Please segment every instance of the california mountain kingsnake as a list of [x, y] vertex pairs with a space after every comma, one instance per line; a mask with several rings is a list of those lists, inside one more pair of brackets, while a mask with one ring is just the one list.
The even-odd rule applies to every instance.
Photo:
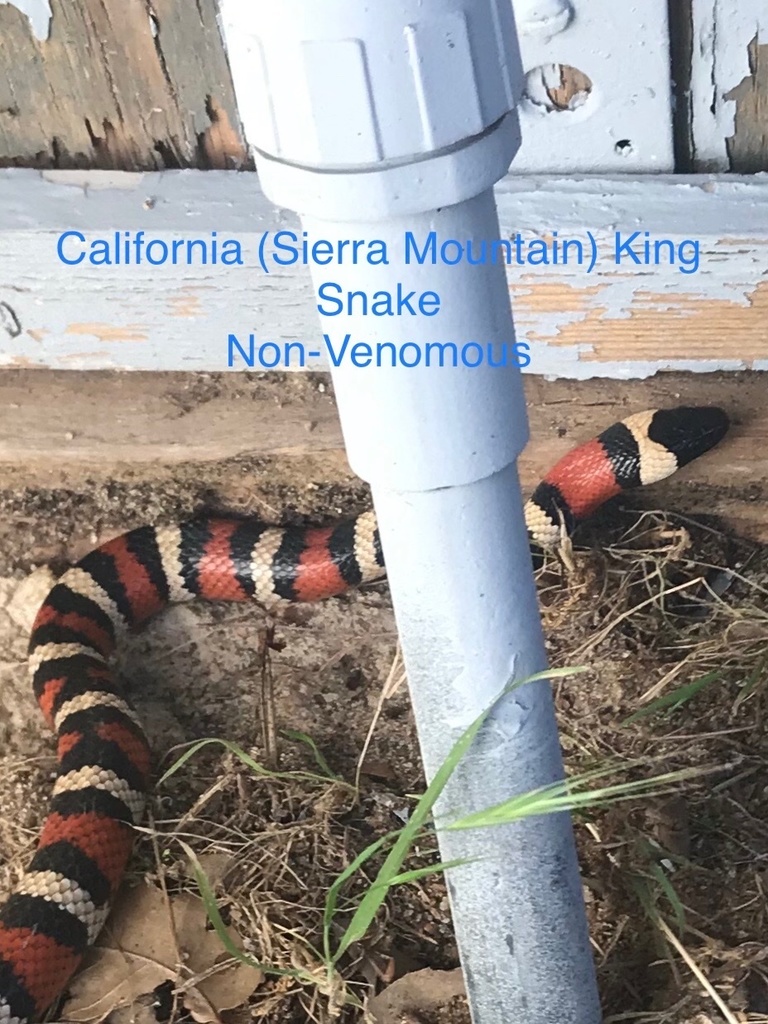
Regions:
[[[133, 847], [133, 824], [141, 822], [150, 783], [150, 753], [140, 722], [107, 664], [122, 634], [146, 621], [169, 603], [194, 600], [255, 601], [267, 607], [283, 602], [313, 602], [385, 576], [375, 514], [368, 512], [328, 529], [270, 528], [250, 520], [203, 517], [175, 526], [137, 528], [95, 549], [60, 578], [37, 613], [28, 650], [35, 697], [58, 739], [58, 775], [35, 857], [0, 914], [0, 1024], [16, 1024], [39, 1017], [61, 996], [87, 947], [98, 937]], [[608, 499], [626, 489], [659, 481], [717, 444], [729, 428], [726, 415], [718, 408], [682, 408], [635, 414], [567, 454], [544, 479], [525, 508], [532, 548], [550, 548]]]

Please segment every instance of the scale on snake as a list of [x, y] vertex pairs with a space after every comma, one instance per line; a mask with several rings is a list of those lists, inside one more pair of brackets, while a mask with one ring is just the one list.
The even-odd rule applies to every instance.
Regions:
[[[0, 1024], [20, 1024], [37, 1019], [60, 998], [84, 953], [103, 927], [132, 850], [135, 824], [141, 822], [150, 784], [150, 752], [140, 722], [108, 665], [122, 634], [142, 624], [169, 604], [200, 598], [213, 601], [255, 601], [268, 608], [283, 602], [310, 602], [330, 597], [386, 575], [374, 512], [367, 512], [328, 529], [270, 527], [251, 520], [205, 516], [178, 525], [137, 528], [95, 549], [61, 577], [45, 599], [34, 623], [29, 648], [29, 664], [35, 696], [57, 739], [58, 771], [48, 814], [31, 865], [0, 912]], [[715, 407], [680, 407], [636, 413], [571, 451], [548, 473], [526, 505], [525, 513], [533, 554], [539, 558], [608, 500], [625, 490], [659, 481], [714, 447], [728, 432], [727, 414]]]

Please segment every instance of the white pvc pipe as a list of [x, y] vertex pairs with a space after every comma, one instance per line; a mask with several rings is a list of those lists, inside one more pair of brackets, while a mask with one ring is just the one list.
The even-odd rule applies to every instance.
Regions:
[[[277, 203], [297, 211], [311, 239], [383, 241], [390, 263], [377, 266], [362, 262], [311, 268], [317, 291], [330, 280], [345, 290], [435, 292], [442, 302], [437, 316], [321, 316], [322, 328], [338, 353], [347, 334], [352, 344], [408, 346], [409, 361], [431, 343], [490, 344], [498, 364], [507, 345], [507, 366], [355, 367], [347, 361], [332, 371], [350, 464], [371, 485], [427, 775], [431, 778], [463, 730], [496, 699], [511, 678], [521, 680], [546, 666], [516, 465], [528, 436], [520, 374], [511, 355], [515, 337], [503, 266], [405, 265], [404, 237], [488, 241], [500, 237], [492, 186], [504, 174], [520, 143], [514, 104], [521, 78], [511, 11], [506, 0], [389, 0], [375, 5], [352, 0], [293, 0], [255, 5], [249, 0], [222, 0], [223, 25], [245, 128], [256, 148], [263, 190]], [[473, 833], [439, 832], [442, 859], [484, 858], [448, 874], [455, 924], [474, 1024], [598, 1024], [600, 1014], [570, 819], [563, 814]], [[444, 793], [437, 818], [472, 813], [563, 776], [550, 688], [542, 683], [519, 688], [502, 701]]]

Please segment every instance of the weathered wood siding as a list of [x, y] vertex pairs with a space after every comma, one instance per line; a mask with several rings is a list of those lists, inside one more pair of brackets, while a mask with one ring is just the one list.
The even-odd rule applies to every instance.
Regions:
[[[257, 265], [260, 233], [299, 226], [293, 217], [275, 208], [261, 195], [256, 175], [192, 171], [139, 175], [98, 172], [34, 172], [0, 171], [5, 200], [0, 207], [0, 365], [82, 369], [227, 370], [229, 333], [278, 343], [296, 339], [322, 352], [322, 333], [307, 265], [273, 266], [268, 278]], [[585, 262], [507, 268], [519, 338], [531, 344], [528, 372], [553, 377], [648, 377], [660, 370], [768, 369], [768, 276], [768, 181], [757, 179], [663, 177], [563, 180], [509, 176], [496, 190], [503, 237], [520, 234], [524, 243], [553, 234], [583, 241]], [[232, 237], [242, 242], [244, 266], [122, 266], [63, 265], [56, 253], [58, 234], [76, 228], [89, 239], [114, 237], [115, 230], [144, 231], [149, 239]], [[679, 262], [668, 263], [668, 247], [659, 265], [637, 265], [627, 258], [615, 265], [615, 232], [625, 239], [636, 233], [679, 246], [687, 240], [699, 243], [701, 263], [694, 273], [682, 273]], [[589, 271], [591, 232], [598, 257]], [[325, 330], [338, 333], [338, 325], [326, 319]]]
[[[53, 168], [160, 169], [186, 167], [233, 169], [249, 165], [230, 76], [216, 18], [215, 0], [0, 0], [0, 165]], [[768, 17], [763, 0], [674, 0], [669, 5], [670, 37], [675, 95], [675, 159], [679, 172], [731, 170], [740, 174], [768, 170]], [[574, 60], [578, 62], [577, 25], [554, 39], [552, 53], [535, 51], [538, 59], [559, 60], [576, 45]], [[566, 159], [574, 145], [565, 119], [554, 114], [547, 151], [561, 138]], [[568, 97], [583, 86], [583, 75], [565, 62], [562, 94]], [[576, 21], [590, 20], [591, 12], [576, 5]], [[638, 172], [630, 160], [610, 172]], [[599, 79], [587, 47], [583, 59]], [[520, 170], [538, 170], [539, 165], [529, 160]], [[521, 39], [527, 40], [525, 18], [521, 19]], [[648, 21], [647, 5], [642, 6], [643, 25]], [[621, 21], [616, 31], [626, 33]]]
[[50, 37], [38, 39], [28, 18], [11, 2], [0, 7], [0, 165], [48, 168], [112, 168], [128, 170], [188, 167], [235, 169], [246, 165], [246, 150], [242, 140], [227, 61], [217, 25], [215, 0], [51, 0]]
[[768, 170], [768, 6], [762, 0], [674, 0], [670, 5], [674, 13], [674, 30], [677, 41], [675, 76], [683, 86], [677, 96], [683, 122], [678, 125], [680, 145], [687, 149], [687, 159], [680, 169], [698, 171], [730, 171], [747, 174]]

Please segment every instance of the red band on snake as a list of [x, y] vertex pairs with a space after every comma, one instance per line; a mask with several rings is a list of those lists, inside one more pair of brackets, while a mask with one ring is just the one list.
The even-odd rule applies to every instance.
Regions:
[[[109, 661], [122, 634], [142, 624], [168, 604], [201, 598], [214, 601], [255, 601], [267, 608], [283, 602], [312, 602], [385, 576], [375, 514], [369, 512], [327, 529], [272, 528], [250, 520], [203, 517], [174, 526], [137, 528], [93, 551], [60, 578], [43, 603], [33, 627], [28, 656], [35, 697], [58, 738], [58, 772], [48, 815], [32, 863], [0, 913], [0, 1024], [18, 1024], [39, 1018], [65, 991], [69, 979], [104, 924], [131, 852], [135, 825], [141, 821], [150, 782], [150, 753], [139, 719], [109, 668]], [[726, 415], [716, 407], [648, 411], [629, 417], [564, 457], [539, 486], [524, 510], [533, 549], [549, 549], [607, 500], [629, 488], [658, 481], [713, 447], [729, 429]]]

